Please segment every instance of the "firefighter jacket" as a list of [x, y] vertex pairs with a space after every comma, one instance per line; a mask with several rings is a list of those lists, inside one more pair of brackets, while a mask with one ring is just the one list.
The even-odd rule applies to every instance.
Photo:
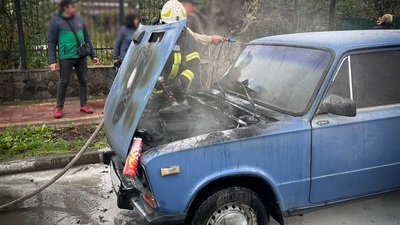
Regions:
[[199, 47], [193, 36], [191, 36], [186, 27], [182, 32], [167, 61], [163, 71], [162, 75], [164, 79], [165, 85], [170, 92], [176, 97], [178, 101], [182, 99], [182, 95], [186, 93], [195, 77], [199, 75], [200, 59], [199, 51]]

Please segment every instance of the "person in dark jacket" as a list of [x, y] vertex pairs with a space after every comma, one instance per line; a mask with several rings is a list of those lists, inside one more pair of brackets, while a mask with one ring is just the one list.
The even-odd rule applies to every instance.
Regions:
[[378, 25], [373, 28], [376, 29], [395, 29], [394, 25], [393, 24], [393, 15], [389, 14], [385, 14], [381, 19]]
[[113, 57], [114, 63], [120, 63], [125, 56], [127, 52], [131, 42], [132, 42], [133, 36], [140, 24], [140, 19], [139, 15], [135, 14], [128, 14], [126, 17], [125, 22], [125, 26], [122, 26], [119, 33], [115, 44]]
[[92, 59], [94, 64], [98, 64], [99, 60], [96, 55], [83, 19], [80, 17], [75, 15], [76, 11], [76, 4], [77, 0], [60, 0], [60, 13], [52, 18], [50, 22], [50, 26], [48, 36], [48, 58], [51, 71], [56, 71], [58, 67], [57, 60], [57, 46], [58, 48], [58, 52], [60, 72], [60, 79], [57, 92], [57, 107], [54, 114], [54, 118], [62, 118], [63, 114], [64, 101], [65, 101], [67, 89], [73, 69], [75, 68], [79, 82], [80, 104], [80, 111], [86, 113], [93, 113], [93, 110], [87, 106], [87, 66], [86, 57], [81, 57], [78, 52], [78, 44], [74, 32], [75, 32], [79, 40], [80, 44], [86, 43], [89, 47], [89, 54]]

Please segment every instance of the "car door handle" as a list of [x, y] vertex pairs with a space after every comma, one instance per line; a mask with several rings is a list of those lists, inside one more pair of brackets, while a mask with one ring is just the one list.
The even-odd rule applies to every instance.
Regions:
[[318, 125], [322, 126], [325, 125], [329, 124], [329, 121], [327, 120], [321, 120], [323, 121], [318, 121], [317, 124]]

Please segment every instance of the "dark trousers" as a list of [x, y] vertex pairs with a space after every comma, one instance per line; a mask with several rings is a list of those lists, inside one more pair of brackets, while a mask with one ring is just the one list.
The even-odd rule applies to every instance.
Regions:
[[67, 89], [74, 67], [76, 71], [79, 84], [80, 101], [80, 105], [83, 106], [87, 105], [87, 65], [86, 58], [80, 58], [78, 59], [68, 59], [60, 60], [60, 79], [58, 87], [57, 96], [57, 108], [63, 109], [67, 91]]

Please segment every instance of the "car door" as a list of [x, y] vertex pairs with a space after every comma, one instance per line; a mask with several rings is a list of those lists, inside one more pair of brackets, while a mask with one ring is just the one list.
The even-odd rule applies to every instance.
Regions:
[[311, 184], [310, 202], [317, 203], [341, 200], [375, 193], [400, 188], [400, 58], [400, 49], [393, 49], [377, 50], [348, 55], [342, 62], [328, 94], [333, 94], [352, 99], [357, 103], [357, 116], [349, 117], [327, 114], [316, 115], [312, 121], [312, 155]]

